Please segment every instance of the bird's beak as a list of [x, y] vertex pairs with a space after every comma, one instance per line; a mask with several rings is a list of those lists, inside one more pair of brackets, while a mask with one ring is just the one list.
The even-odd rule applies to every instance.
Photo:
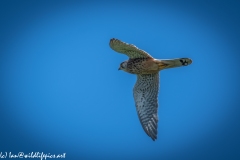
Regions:
[[118, 69], [119, 70], [121, 70], [120, 66]]

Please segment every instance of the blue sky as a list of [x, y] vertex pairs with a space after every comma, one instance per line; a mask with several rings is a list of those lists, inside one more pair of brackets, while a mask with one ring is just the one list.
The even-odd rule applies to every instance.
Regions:
[[[0, 152], [42, 152], [54, 154], [66, 153], [68, 159], [151, 159], [236, 159], [240, 159], [239, 86], [239, 50], [240, 34], [239, 30], [240, 6], [239, 2], [231, 1], [190, 2], [186, 1], [150, 1], [146, 2], [108, 1], [97, 2], [91, 1], [1, 1], [0, 14], [0, 75], [0, 106], [1, 111], [0, 124], [1, 128], [0, 139]], [[190, 66], [161, 71], [160, 78], [158, 139], [154, 142], [145, 134], [139, 122], [134, 104], [132, 89], [136, 80], [136, 76], [118, 70], [119, 64], [128, 58], [111, 50], [108, 43], [111, 38], [117, 38], [128, 43], [131, 43], [148, 52], [155, 58], [166, 59], [188, 57], [194, 61]]]

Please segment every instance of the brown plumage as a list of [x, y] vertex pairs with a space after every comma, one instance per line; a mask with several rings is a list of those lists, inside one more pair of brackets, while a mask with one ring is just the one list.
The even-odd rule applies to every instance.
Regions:
[[158, 108], [158, 101], [159, 79], [159, 71], [164, 69], [177, 67], [186, 66], [192, 63], [192, 60], [188, 58], [169, 59], [167, 60], [154, 59], [151, 55], [144, 51], [131, 44], [129, 44], [113, 38], [111, 39], [109, 44], [111, 48], [115, 51], [120, 53], [125, 54], [129, 57], [129, 60], [122, 62], [120, 66], [119, 70], [123, 70], [129, 73], [137, 75], [137, 81], [135, 85], [133, 90], [135, 103], [139, 119], [144, 130], [148, 136], [155, 140], [157, 139], [157, 134], [158, 114], [157, 116]]

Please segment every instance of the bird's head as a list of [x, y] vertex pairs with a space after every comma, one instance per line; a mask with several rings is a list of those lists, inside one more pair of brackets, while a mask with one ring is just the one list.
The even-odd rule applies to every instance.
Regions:
[[127, 68], [127, 61], [125, 61], [121, 63], [119, 69], [117, 70], [126, 70]]

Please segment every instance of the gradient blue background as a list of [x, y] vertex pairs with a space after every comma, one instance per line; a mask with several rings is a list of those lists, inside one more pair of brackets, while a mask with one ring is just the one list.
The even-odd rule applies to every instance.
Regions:
[[[55, 154], [66, 153], [68, 159], [160, 159], [165, 160], [194, 159], [198, 160], [209, 159], [218, 159], [231, 160], [240, 158], [240, 126], [239, 91], [240, 13], [240, 3], [236, 1], [142, 1], [134, 2], [114, 1], [0, 1], [0, 8], [0, 144], [0, 152], [42, 152]], [[145, 134], [138, 120], [132, 94], [132, 89], [136, 80], [135, 76], [117, 70], [121, 62], [128, 58], [124, 55], [118, 54], [110, 49], [109, 44], [110, 38], [117, 38], [126, 42], [131, 43], [148, 52], [154, 57], [162, 59], [188, 57], [193, 60], [193, 64], [187, 67], [166, 70], [161, 72], [160, 79], [158, 139], [154, 142]]]

